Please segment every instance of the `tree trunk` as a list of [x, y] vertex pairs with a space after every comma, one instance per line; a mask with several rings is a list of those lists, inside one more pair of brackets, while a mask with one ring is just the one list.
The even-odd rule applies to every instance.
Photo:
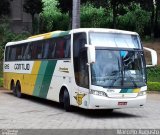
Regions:
[[158, 36], [158, 1], [156, 1], [156, 6], [155, 15], [155, 19], [154, 32], [154, 37], [157, 38]]
[[73, 4], [72, 17], [72, 29], [80, 28], [80, 0], [73, 0]]
[[35, 30], [34, 26], [35, 28], [34, 23], [34, 14], [30, 15], [32, 16], [32, 34], [34, 34], [34, 28]]
[[117, 4], [116, 0], [112, 0], [112, 4], [113, 16], [113, 28], [116, 29], [116, 24], [117, 10]]
[[151, 13], [152, 11], [151, 18], [151, 38], [155, 37], [154, 36], [154, 21], [155, 9], [155, 5], [154, 0], [151, 0]]

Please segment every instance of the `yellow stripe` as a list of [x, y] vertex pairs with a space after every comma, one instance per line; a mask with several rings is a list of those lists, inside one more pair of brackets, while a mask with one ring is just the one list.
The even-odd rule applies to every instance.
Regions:
[[139, 93], [140, 91], [140, 89], [135, 89], [134, 88], [133, 93]]
[[13, 79], [15, 83], [19, 80], [21, 85], [21, 92], [27, 94], [32, 95], [36, 81], [38, 73], [41, 63], [41, 61], [35, 61], [33, 66], [31, 74], [27, 74], [13, 73], [4, 73], [4, 86], [5, 88], [10, 89], [10, 84], [12, 79]]
[[51, 38], [52, 35], [55, 34], [63, 32], [64, 31], [53, 31], [55, 32], [51, 32], [42, 34], [36, 35], [29, 37], [29, 39], [38, 38], [39, 37], [43, 37], [45, 39]]
[[33, 91], [34, 91], [34, 87], [36, 82], [38, 72], [40, 67], [41, 61], [35, 61], [33, 66], [31, 74], [25, 74], [24, 77], [23, 89], [23, 93], [27, 94], [32, 95]]
[[31, 75], [32, 74], [38, 74], [38, 71], [40, 67], [41, 61], [35, 61], [34, 64], [32, 71]]

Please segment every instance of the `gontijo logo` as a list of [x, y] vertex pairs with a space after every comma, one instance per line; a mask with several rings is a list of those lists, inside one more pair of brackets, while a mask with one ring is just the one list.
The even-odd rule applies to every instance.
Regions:
[[15, 70], [30, 70], [30, 64], [15, 64], [14, 67]]

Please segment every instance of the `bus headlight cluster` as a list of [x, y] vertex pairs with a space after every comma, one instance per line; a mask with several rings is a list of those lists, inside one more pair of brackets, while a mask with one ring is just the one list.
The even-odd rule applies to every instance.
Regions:
[[138, 96], [142, 96], [146, 95], [146, 91], [140, 91], [138, 94]]
[[90, 90], [90, 94], [101, 96], [103, 96], [107, 97], [107, 94], [106, 93], [102, 91]]

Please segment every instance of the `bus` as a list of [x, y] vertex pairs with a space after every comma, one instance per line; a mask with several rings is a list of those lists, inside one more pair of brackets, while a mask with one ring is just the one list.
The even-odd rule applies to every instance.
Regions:
[[107, 109], [111, 111], [115, 109], [135, 107], [140, 107], [144, 105], [146, 101], [147, 80], [146, 69], [146, 64], [144, 54], [144, 49], [148, 50], [152, 58], [152, 62], [150, 66], [155, 66], [157, 63], [157, 55], [154, 50], [147, 48], [143, 48], [139, 35], [135, 32], [110, 29], [90, 28], [80, 28], [67, 31], [56, 31], [44, 34], [33, 36], [25, 40], [14, 42], [10, 42], [6, 44], [4, 55], [4, 88], [11, 90], [15, 96], [20, 97], [25, 94], [51, 100], [63, 104], [65, 110], [70, 111], [72, 106], [75, 106], [86, 109]]

